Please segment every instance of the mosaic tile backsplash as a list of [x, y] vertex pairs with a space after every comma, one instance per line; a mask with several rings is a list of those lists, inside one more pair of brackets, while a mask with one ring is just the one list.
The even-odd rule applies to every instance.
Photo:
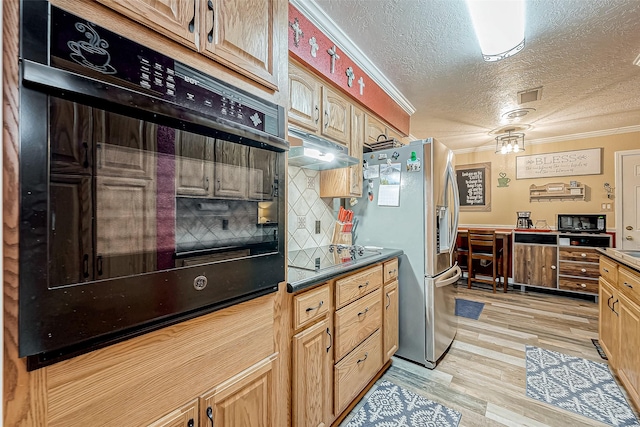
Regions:
[[223, 246], [227, 243], [240, 242], [248, 242], [254, 239], [259, 239], [264, 236], [269, 236], [273, 233], [274, 227], [263, 227], [257, 224], [257, 216], [258, 202], [229, 200], [225, 201], [178, 197], [176, 203], [177, 216], [176, 221], [176, 246], [177, 252], [181, 252], [213, 248]]
[[[331, 240], [335, 219], [333, 198], [320, 198], [319, 193], [320, 178], [319, 171], [288, 166], [288, 250], [291, 251], [329, 245]], [[320, 233], [316, 235], [316, 221], [320, 221]]]

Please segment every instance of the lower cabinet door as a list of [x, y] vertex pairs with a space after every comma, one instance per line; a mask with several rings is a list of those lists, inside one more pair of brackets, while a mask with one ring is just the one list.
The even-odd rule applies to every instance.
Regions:
[[384, 309], [383, 314], [384, 318], [383, 327], [383, 363], [386, 363], [397, 350], [399, 343], [399, 334], [398, 285], [398, 281], [396, 280], [384, 286], [384, 294], [383, 299]]
[[274, 427], [274, 408], [275, 404], [274, 371], [277, 358], [277, 353], [266, 358], [214, 388], [200, 397], [200, 418], [204, 426], [227, 427]]
[[198, 399], [193, 400], [182, 407], [175, 410], [148, 426], [149, 427], [198, 427]]
[[292, 400], [293, 418], [292, 425], [298, 427], [316, 427], [329, 426], [332, 415], [332, 398], [333, 392], [332, 388], [333, 342], [331, 323], [329, 319], [325, 320], [307, 328], [293, 337], [293, 350]]
[[382, 368], [382, 338], [380, 330], [376, 330], [373, 334], [335, 365], [334, 372], [335, 394], [335, 406], [336, 414], [340, 414], [364, 388], [375, 375]]
[[636, 403], [640, 402], [640, 354], [637, 349], [640, 348], [640, 308], [636, 304], [620, 294], [620, 303], [616, 305], [616, 310], [619, 314], [620, 324], [619, 354], [617, 366], [618, 370], [618, 374], [631, 398]]

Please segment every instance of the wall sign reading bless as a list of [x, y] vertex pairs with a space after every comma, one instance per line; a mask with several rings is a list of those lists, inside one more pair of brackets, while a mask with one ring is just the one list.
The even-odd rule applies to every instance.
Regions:
[[588, 149], [534, 155], [518, 156], [516, 160], [516, 179], [522, 179], [548, 177], [602, 174], [602, 169], [601, 154], [602, 148]]
[[491, 181], [490, 172], [490, 163], [479, 163], [477, 164], [472, 164], [456, 166], [456, 177], [460, 200], [460, 211], [491, 211], [490, 185]]

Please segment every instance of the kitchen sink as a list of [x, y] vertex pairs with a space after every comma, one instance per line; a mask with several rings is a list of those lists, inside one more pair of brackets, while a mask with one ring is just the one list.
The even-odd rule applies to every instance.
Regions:
[[616, 251], [623, 255], [631, 256], [632, 257], [636, 258], [640, 258], [640, 250], [622, 250], [616, 249]]

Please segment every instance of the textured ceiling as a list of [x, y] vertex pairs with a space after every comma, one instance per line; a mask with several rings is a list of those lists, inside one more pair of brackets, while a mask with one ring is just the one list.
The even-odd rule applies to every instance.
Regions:
[[[409, 101], [417, 110], [411, 118], [411, 134], [418, 138], [433, 136], [455, 149], [471, 149], [492, 145], [491, 131], [512, 124], [530, 126], [525, 139], [539, 141], [577, 134], [640, 126], [640, 67], [632, 64], [640, 54], [640, 0], [526, 0], [525, 49], [517, 55], [495, 63], [483, 62], [464, 0], [314, 0], [317, 4]], [[517, 92], [534, 88], [543, 86], [542, 99], [519, 105]], [[501, 118], [504, 113], [522, 107], [537, 109], [517, 121], [508, 121]]]

